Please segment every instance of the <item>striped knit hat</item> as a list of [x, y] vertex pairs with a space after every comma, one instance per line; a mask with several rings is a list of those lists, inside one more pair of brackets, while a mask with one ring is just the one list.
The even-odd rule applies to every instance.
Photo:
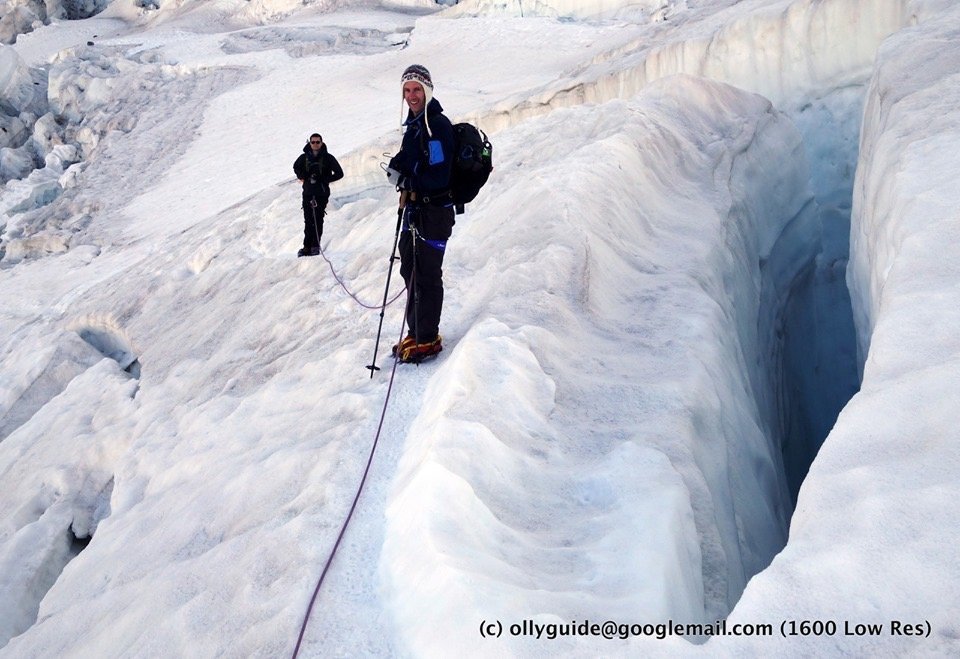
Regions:
[[424, 119], [428, 134], [432, 137], [427, 117], [427, 107], [432, 100], [433, 92], [433, 85], [430, 72], [423, 66], [418, 64], [414, 64], [406, 68], [401, 78], [401, 86], [408, 82], [412, 81], [420, 84], [424, 91], [425, 98], [424, 109]]

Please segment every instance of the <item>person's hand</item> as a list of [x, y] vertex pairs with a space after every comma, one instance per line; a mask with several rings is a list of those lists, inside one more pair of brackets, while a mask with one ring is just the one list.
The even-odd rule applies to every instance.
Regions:
[[401, 175], [399, 171], [388, 166], [385, 171], [388, 181], [394, 185], [398, 189], [406, 189], [406, 178]]

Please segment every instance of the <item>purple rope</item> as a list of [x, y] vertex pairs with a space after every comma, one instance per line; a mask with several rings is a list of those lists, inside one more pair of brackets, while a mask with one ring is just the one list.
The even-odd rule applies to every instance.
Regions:
[[[363, 474], [348, 513], [340, 529], [339, 533], [322, 571], [311, 597], [303, 619], [297, 641], [293, 652], [292, 659], [297, 659], [311, 614], [319, 593], [338, 549], [345, 535], [346, 529], [354, 514], [370, 471], [375, 453], [381, 434], [399, 360], [394, 354], [394, 363], [391, 372], [378, 426]], [[361, 306], [368, 309], [382, 309], [396, 301], [407, 291], [406, 287], [387, 303], [382, 305], [368, 305], [359, 300], [347, 287], [338, 275], [332, 263], [325, 253], [320, 243], [318, 234], [318, 246], [320, 253], [328, 265], [335, 279], [344, 291]], [[398, 343], [403, 337], [406, 321], [406, 316], [404, 313], [401, 325], [401, 330]], [[316, 209], [314, 205], [314, 227], [317, 234]]]
[[327, 263], [334, 278], [340, 286], [357, 304], [366, 309], [372, 310], [379, 309], [392, 304], [400, 298], [403, 294], [405, 290], [400, 290], [398, 294], [384, 305], [380, 304], [370, 305], [363, 302], [353, 293], [349, 289], [337, 273], [332, 262], [326, 255], [322, 247], [318, 242], [319, 250], [321, 255]]
[[328, 265], [334, 278], [343, 290], [360, 306], [369, 310], [382, 309], [392, 304], [403, 295], [404, 290], [401, 290], [395, 297], [384, 304], [370, 305], [363, 302], [352, 292], [349, 289], [337, 273], [332, 262], [326, 255], [321, 244], [318, 225], [317, 214], [317, 204], [315, 198], [310, 201], [314, 222], [314, 231], [317, 241], [318, 250]]
[[[291, 659], [297, 659], [305, 633], [310, 616], [321, 588], [337, 551], [344, 537], [346, 529], [355, 511], [369, 473], [382, 430], [388, 405], [390, 398], [399, 359], [394, 355], [394, 362], [389, 381], [386, 395], [384, 401], [380, 419], [363, 475], [349, 511], [344, 521], [337, 538], [316, 585], [305, 613], [295, 648]], [[401, 326], [400, 339], [402, 339], [406, 320], [404, 316]]]

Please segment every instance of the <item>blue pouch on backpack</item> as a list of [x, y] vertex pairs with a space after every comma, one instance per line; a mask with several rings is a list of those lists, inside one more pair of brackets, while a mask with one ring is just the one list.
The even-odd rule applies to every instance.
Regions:
[[429, 140], [428, 145], [429, 164], [433, 165], [441, 163], [444, 161], [444, 157], [442, 145], [439, 140]]

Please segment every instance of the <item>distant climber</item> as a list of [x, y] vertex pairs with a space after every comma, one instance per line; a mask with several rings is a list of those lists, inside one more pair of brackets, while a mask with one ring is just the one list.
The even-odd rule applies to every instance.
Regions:
[[320, 134], [314, 133], [310, 137], [301, 154], [296, 160], [293, 167], [296, 176], [302, 184], [302, 192], [304, 223], [304, 233], [303, 246], [298, 252], [297, 257], [319, 255], [320, 241], [323, 230], [323, 219], [330, 194], [329, 184], [343, 178], [344, 174], [340, 165], [334, 156], [328, 152]]

